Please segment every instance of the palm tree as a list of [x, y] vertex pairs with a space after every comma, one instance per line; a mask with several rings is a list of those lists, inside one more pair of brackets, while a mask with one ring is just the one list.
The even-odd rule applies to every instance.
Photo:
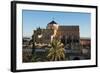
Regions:
[[64, 48], [62, 43], [58, 40], [54, 40], [50, 43], [51, 47], [50, 49], [49, 49], [47, 57], [49, 61], [58, 61], [56, 60], [60, 61], [58, 60], [64, 60], [65, 58]]

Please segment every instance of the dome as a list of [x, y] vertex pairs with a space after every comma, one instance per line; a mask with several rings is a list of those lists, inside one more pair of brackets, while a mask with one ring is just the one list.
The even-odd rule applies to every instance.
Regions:
[[54, 21], [52, 21], [47, 24], [58, 24]]

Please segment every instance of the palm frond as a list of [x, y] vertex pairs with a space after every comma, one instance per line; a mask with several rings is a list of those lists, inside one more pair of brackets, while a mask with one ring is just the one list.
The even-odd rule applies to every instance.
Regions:
[[54, 40], [50, 43], [51, 47], [49, 50], [47, 57], [48, 59], [54, 61], [52, 60], [58, 61], [56, 60], [61, 60], [62, 58], [65, 59], [65, 55], [63, 45], [59, 40]]

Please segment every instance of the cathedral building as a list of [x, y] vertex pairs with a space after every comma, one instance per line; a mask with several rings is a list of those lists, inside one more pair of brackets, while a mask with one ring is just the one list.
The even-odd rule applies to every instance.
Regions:
[[40, 28], [40, 27], [36, 29], [38, 30], [34, 30], [33, 37], [35, 44], [36, 45], [40, 45], [40, 46], [44, 45], [48, 45], [53, 39], [62, 40], [60, 41], [64, 44], [65, 48], [71, 47], [69, 48], [74, 48], [74, 46], [79, 45], [80, 41], [80, 33], [79, 26], [75, 25], [64, 25], [64, 26], [57, 23], [58, 22], [52, 21], [48, 23], [46, 27], [46, 29]]

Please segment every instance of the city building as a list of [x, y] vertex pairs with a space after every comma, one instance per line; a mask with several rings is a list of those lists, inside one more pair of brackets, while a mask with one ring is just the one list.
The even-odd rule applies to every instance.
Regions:
[[36, 46], [37, 45], [41, 45], [39, 46], [43, 45], [41, 46], [46, 45], [47, 45], [54, 39], [61, 40], [61, 41], [67, 49], [68, 47], [68, 46], [72, 48], [73, 48], [77, 45], [79, 45], [80, 41], [80, 35], [79, 26], [76, 25], [70, 26], [65, 25], [67, 26], [63, 25], [65, 26], [62, 25], [60, 27], [60, 24], [56, 23], [58, 22], [52, 21], [47, 24], [46, 29], [40, 28], [40, 27], [36, 29], [38, 30], [34, 30], [33, 36], [35, 36], [33, 38]]
[[80, 38], [80, 45], [81, 45], [85, 48], [90, 48], [91, 44], [91, 39], [89, 38]]

